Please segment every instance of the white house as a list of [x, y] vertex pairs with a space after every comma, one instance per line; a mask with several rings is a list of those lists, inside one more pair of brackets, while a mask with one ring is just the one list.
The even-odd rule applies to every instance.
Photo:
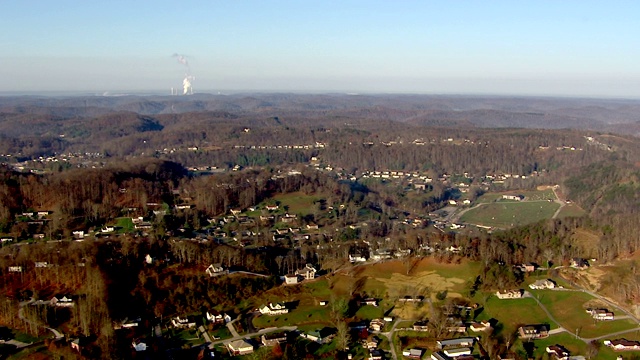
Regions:
[[532, 289], [552, 289], [556, 287], [556, 285], [552, 280], [546, 279], [542, 279], [544, 280], [538, 280], [528, 286]]
[[206, 319], [211, 322], [218, 323], [224, 323], [225, 321], [224, 316], [221, 314], [207, 311], [206, 315]]
[[500, 299], [515, 299], [522, 298], [525, 291], [518, 289], [516, 290], [501, 290], [496, 292], [496, 296]]
[[636, 341], [627, 340], [623, 338], [623, 339], [608, 340], [604, 340], [604, 345], [612, 348], [613, 350], [620, 351], [640, 350], [640, 342]]
[[289, 309], [287, 309], [285, 304], [283, 303], [269, 303], [268, 306], [264, 305], [258, 309], [261, 314], [274, 316], [272, 315], [279, 315], [288, 313]]
[[244, 340], [238, 340], [227, 343], [227, 347], [231, 355], [244, 355], [248, 354], [253, 353], [253, 345], [252, 345]]
[[285, 283], [288, 285], [291, 284], [297, 284], [298, 282], [298, 275], [292, 274], [288, 274], [284, 276]]
[[178, 316], [174, 318], [171, 321], [174, 327], [179, 328], [190, 328], [195, 327], [196, 324], [194, 320], [190, 320], [189, 318], [185, 317], [186, 318], [181, 318]]
[[461, 348], [447, 349], [443, 350], [444, 354], [450, 357], [455, 358], [460, 356], [469, 355], [471, 354], [471, 348], [468, 348], [464, 347], [466, 348]]
[[73, 307], [74, 305], [73, 301], [70, 296], [55, 296], [50, 300], [50, 304], [59, 307]]
[[489, 330], [491, 327], [490, 323], [487, 321], [483, 321], [479, 322], [474, 322], [470, 324], [470, 330], [476, 332], [480, 332]]
[[225, 271], [221, 264], [212, 264], [204, 271], [211, 277], [212, 277], [228, 273], [228, 271]]
[[317, 271], [314, 267], [314, 266], [310, 264], [306, 264], [304, 268], [296, 270], [295, 275], [299, 275], [305, 279], [308, 280], [313, 280], [315, 277]]

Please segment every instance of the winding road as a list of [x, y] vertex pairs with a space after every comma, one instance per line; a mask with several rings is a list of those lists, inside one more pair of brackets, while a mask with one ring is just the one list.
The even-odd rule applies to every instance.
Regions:
[[275, 327], [262, 329], [257, 332], [252, 333], [243, 335], [238, 334], [230, 338], [214, 341], [208, 345], [210, 349], [213, 349], [215, 345], [220, 344], [231, 342], [237, 340], [246, 339], [254, 337], [273, 332], [282, 331], [293, 331], [297, 330], [297, 326], [285, 326], [283, 327]]
[[22, 302], [19, 303], [18, 317], [25, 322], [36, 326], [45, 328], [47, 330], [52, 332], [55, 338], [55, 339], [59, 339], [64, 338], [64, 334], [55, 329], [48, 327], [30, 320], [25, 317], [24, 316], [24, 312], [23, 310], [24, 306], [32, 304], [32, 303], [36, 301], [34, 299], [30, 299], [30, 300]]

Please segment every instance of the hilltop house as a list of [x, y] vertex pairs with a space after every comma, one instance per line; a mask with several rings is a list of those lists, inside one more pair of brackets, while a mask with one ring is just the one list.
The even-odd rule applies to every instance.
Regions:
[[556, 287], [556, 283], [549, 279], [545, 279], [541, 280], [538, 280], [528, 286], [532, 289], [552, 289]]
[[542, 325], [530, 325], [522, 326], [518, 329], [518, 333], [520, 338], [532, 340], [533, 339], [537, 339], [544, 338], [548, 337], [549, 333], [549, 329], [548, 325], [540, 324]]
[[191, 328], [196, 326], [195, 320], [194, 320], [187, 317], [183, 318], [181, 318], [178, 316], [171, 320], [172, 325], [176, 328]]
[[614, 320], [614, 313], [606, 309], [587, 309], [586, 312], [590, 315], [591, 315], [593, 319], [598, 320]]
[[557, 344], [555, 345], [549, 346], [546, 348], [546, 352], [551, 356], [555, 356], [556, 359], [561, 360], [568, 360], [570, 354], [568, 350], [562, 346]]
[[50, 300], [50, 304], [54, 306], [61, 307], [73, 307], [74, 305], [73, 301], [71, 297], [72, 296], [59, 295], [54, 297]]
[[366, 262], [367, 260], [367, 259], [364, 255], [360, 254], [349, 254], [349, 260], [351, 263]]
[[525, 197], [522, 195], [516, 195], [504, 194], [503, 196], [502, 194], [502, 199], [507, 200], [520, 201], [524, 200]]
[[470, 355], [471, 355], [472, 348], [464, 347], [462, 348], [457, 348], [445, 349], [443, 352], [445, 355], [450, 357], [451, 358], [457, 358], [461, 356]]
[[377, 307], [378, 305], [378, 301], [376, 299], [372, 298], [366, 298], [360, 303], [362, 304]]
[[303, 279], [308, 280], [313, 280], [315, 277], [317, 271], [314, 267], [314, 266], [310, 264], [306, 264], [304, 268], [296, 270], [295, 275], [300, 275]]
[[326, 328], [322, 328], [324, 329], [318, 330], [310, 331], [306, 333], [301, 333], [300, 336], [312, 341], [322, 344], [331, 342], [334, 336], [332, 329]]
[[381, 331], [384, 327], [386, 323], [384, 320], [378, 319], [374, 319], [370, 321], [369, 328], [371, 331], [375, 331], [377, 332]]
[[[218, 324], [219, 323], [223, 323], [228, 322], [226, 319], [229, 315], [213, 312], [206, 311], [206, 319], [211, 322]], [[230, 317], [229, 320], [230, 322]]]
[[283, 343], [287, 341], [287, 333], [285, 332], [276, 332], [278, 333], [263, 334], [261, 337], [261, 343], [265, 346], [274, 346], [277, 344]]
[[632, 341], [621, 338], [623, 339], [608, 340], [604, 340], [604, 345], [610, 347], [616, 351], [623, 351], [640, 350], [640, 342], [636, 341]]
[[227, 343], [227, 347], [229, 351], [229, 353], [235, 356], [240, 355], [246, 355], [254, 352], [253, 345], [252, 345], [244, 340], [237, 340]]
[[221, 265], [222, 264], [212, 264], [204, 271], [211, 277], [212, 277], [228, 273], [228, 269], [226, 272], [224, 269]]
[[436, 343], [438, 349], [468, 347], [472, 347], [475, 341], [475, 338], [469, 337], [461, 337], [463, 338], [450, 339], [438, 340]]
[[423, 350], [418, 348], [412, 348], [414, 349], [409, 349], [403, 350], [402, 355], [405, 357], [412, 359], [420, 359], [422, 358]]
[[297, 284], [299, 281], [299, 276], [295, 274], [288, 274], [284, 276], [285, 285], [286, 284], [288, 285], [293, 284]]
[[269, 303], [267, 307], [267, 304], [262, 306], [258, 309], [261, 314], [274, 316], [272, 315], [279, 315], [288, 313], [289, 311], [284, 303]]
[[500, 299], [515, 299], [522, 298], [524, 293], [524, 291], [520, 289], [516, 289], [518, 290], [501, 290], [496, 292], [496, 296]]
[[416, 321], [413, 325], [412, 327], [414, 331], [429, 331], [428, 322], [426, 321]]
[[572, 258], [570, 266], [573, 268], [583, 270], [589, 267], [589, 264], [587, 260], [582, 258]]
[[482, 321], [480, 322], [475, 322], [471, 323], [469, 327], [471, 331], [478, 332], [486, 331], [490, 329], [491, 329], [491, 324], [487, 321]]
[[524, 272], [532, 272], [536, 270], [539, 266], [535, 263], [530, 262], [528, 263], [524, 263], [521, 265], [520, 266], [520, 270]]
[[376, 349], [378, 346], [380, 342], [380, 340], [375, 336], [369, 336], [365, 339], [361, 340], [361, 342], [364, 348], [371, 350], [372, 349]]

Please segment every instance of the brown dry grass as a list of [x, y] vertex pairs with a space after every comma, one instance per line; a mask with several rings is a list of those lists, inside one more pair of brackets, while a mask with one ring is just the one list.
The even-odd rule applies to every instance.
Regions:
[[595, 233], [585, 229], [576, 229], [572, 235], [572, 242], [583, 250], [583, 253], [595, 255], [595, 249], [599, 246], [600, 242], [600, 236]]

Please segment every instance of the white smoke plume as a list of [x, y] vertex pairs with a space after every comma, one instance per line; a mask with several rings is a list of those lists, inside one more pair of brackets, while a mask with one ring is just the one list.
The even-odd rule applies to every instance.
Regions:
[[192, 94], [193, 94], [193, 89], [191, 83], [192, 80], [196, 80], [194, 79], [196, 78], [190, 75], [186, 75], [184, 79], [183, 80], [183, 95]]
[[175, 53], [172, 56], [172, 57], [176, 58], [179, 63], [187, 67], [187, 72], [183, 80], [183, 95], [193, 94], [192, 81], [196, 79], [191, 74], [189, 62], [186, 55]]
[[175, 53], [171, 56], [177, 58], [177, 61], [181, 64], [186, 66], [189, 67], [189, 63], [187, 58], [185, 55], [177, 54], [179, 53]]

